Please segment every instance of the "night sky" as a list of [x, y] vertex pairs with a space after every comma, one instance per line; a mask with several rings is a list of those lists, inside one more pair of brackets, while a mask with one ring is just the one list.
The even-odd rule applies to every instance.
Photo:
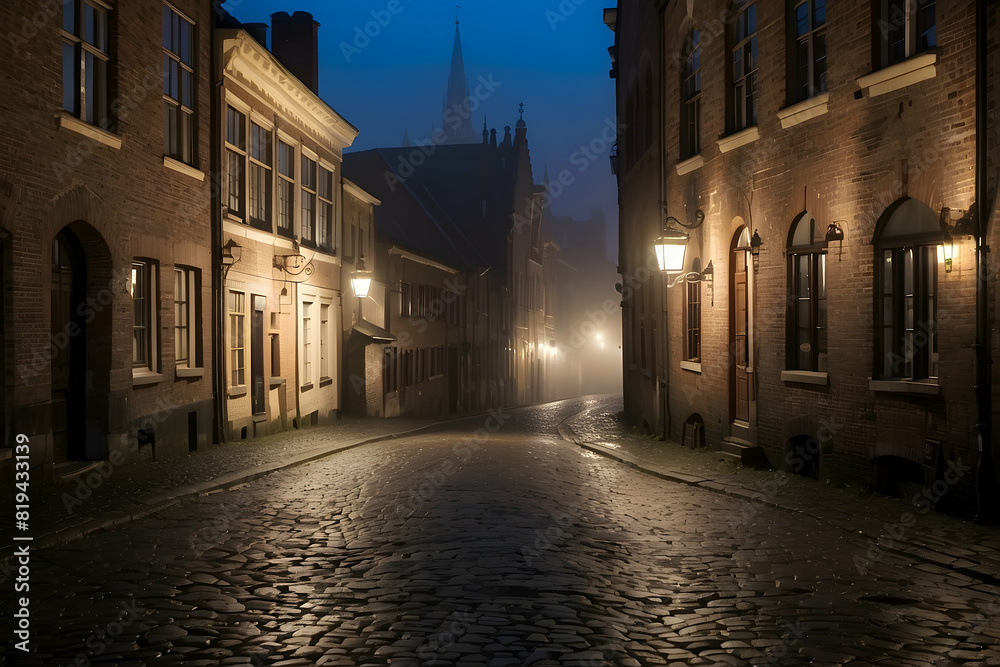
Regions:
[[[510, 0], [495, 2], [465, 0], [460, 9], [460, 28], [465, 66], [471, 90], [475, 89], [480, 76], [500, 84], [472, 114], [473, 129], [481, 133], [484, 116], [502, 139], [504, 126], [516, 124], [518, 104], [524, 102], [535, 181], [540, 183], [546, 165], [552, 180], [565, 169], [573, 181], [552, 203], [553, 214], [587, 217], [595, 207], [603, 210], [609, 221], [609, 240], [616, 239], [617, 206], [615, 177], [610, 172], [607, 146], [602, 149], [614, 123], [614, 81], [609, 78], [610, 61], [607, 49], [615, 37], [602, 21], [603, 4], [587, 0]], [[241, 22], [270, 22], [271, 12], [308, 10], [320, 24], [320, 96], [361, 131], [350, 151], [400, 145], [406, 128], [412, 141], [429, 141], [434, 120], [440, 126], [455, 29], [456, 4], [426, 0], [380, 0], [348, 1], [229, 0], [224, 7]]]

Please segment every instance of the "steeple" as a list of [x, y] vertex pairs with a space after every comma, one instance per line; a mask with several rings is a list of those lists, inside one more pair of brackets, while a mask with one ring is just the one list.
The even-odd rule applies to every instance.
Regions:
[[468, 83], [465, 72], [459, 28], [458, 14], [456, 10], [456, 25], [450, 71], [443, 112], [443, 116], [445, 123], [445, 129], [448, 135], [448, 143], [475, 143], [477, 138], [472, 126]]
[[401, 145], [403, 147], [411, 147], [411, 141], [408, 132], [408, 128], [404, 127], [404, 133]]

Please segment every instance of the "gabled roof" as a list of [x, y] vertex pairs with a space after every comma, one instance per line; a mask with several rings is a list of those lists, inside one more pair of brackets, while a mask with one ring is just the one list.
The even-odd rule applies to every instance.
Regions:
[[375, 211], [376, 233], [390, 242], [467, 272], [490, 268], [504, 276], [507, 270], [507, 235], [511, 228], [508, 186], [494, 159], [496, 149], [484, 144], [462, 144], [415, 148], [384, 148], [346, 154], [344, 158], [344, 174], [383, 202]]

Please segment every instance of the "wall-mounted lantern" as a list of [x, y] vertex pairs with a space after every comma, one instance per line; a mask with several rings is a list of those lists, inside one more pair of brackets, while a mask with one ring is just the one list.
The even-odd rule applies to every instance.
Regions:
[[235, 263], [240, 262], [242, 251], [242, 247], [236, 243], [234, 239], [229, 239], [225, 245], [221, 249], [221, 262], [223, 273], [223, 280], [227, 277], [229, 271]]
[[358, 298], [363, 299], [367, 297], [370, 287], [372, 279], [372, 271], [366, 270], [364, 262], [363, 254], [360, 254], [355, 270], [351, 275], [351, 281], [354, 292]]

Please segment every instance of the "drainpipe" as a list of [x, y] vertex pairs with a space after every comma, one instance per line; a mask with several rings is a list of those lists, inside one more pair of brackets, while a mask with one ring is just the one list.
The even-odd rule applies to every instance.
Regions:
[[987, 6], [988, 2], [976, 2], [976, 167], [975, 199], [976, 215], [976, 299], [975, 388], [977, 412], [977, 430], [979, 454], [976, 476], [977, 518], [980, 523], [989, 523], [997, 519], [996, 494], [996, 474], [992, 453], [991, 431], [992, 425], [991, 375], [992, 369], [990, 330], [988, 315], [988, 254], [987, 237], [989, 212], [987, 204], [987, 110]]
[[[666, 181], [666, 88], [665, 84], [667, 67], [665, 31], [665, 12], [668, 2], [661, 2], [658, 6], [657, 37], [660, 57], [659, 98], [658, 118], [659, 122], [659, 133], [657, 150], [659, 155], [659, 214], [661, 230], [663, 228], [667, 202]], [[669, 439], [672, 420], [669, 399], [669, 371], [670, 365], [669, 350], [670, 346], [669, 331], [669, 318], [667, 294], [668, 284], [668, 277], [664, 272], [661, 276], [661, 301], [663, 313], [663, 370], [661, 382], [663, 431], [661, 439], [665, 441]]]
[[216, 443], [224, 443], [228, 441], [226, 425], [228, 421], [225, 386], [224, 353], [224, 331], [225, 305], [221, 259], [222, 239], [221, 139], [221, 107], [223, 96], [223, 81], [219, 71], [221, 45], [213, 27], [210, 70], [213, 76], [220, 76], [212, 84], [214, 88], [210, 105], [210, 178], [218, 178], [218, 184], [209, 182], [210, 194], [212, 296], [213, 302], [211, 325], [212, 357], [212, 388], [214, 400], [214, 438]]

